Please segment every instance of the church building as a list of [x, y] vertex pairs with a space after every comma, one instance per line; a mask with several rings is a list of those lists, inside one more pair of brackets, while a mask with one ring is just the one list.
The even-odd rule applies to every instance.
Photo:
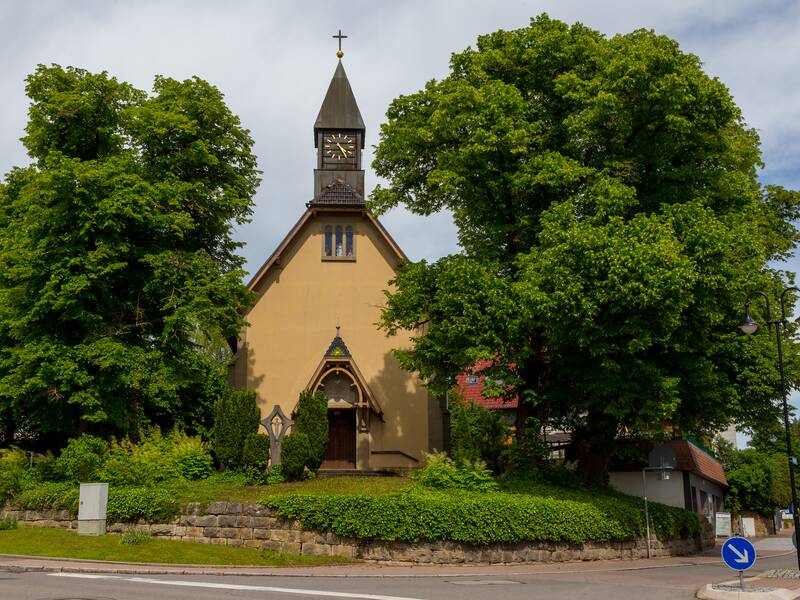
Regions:
[[232, 386], [255, 390], [263, 418], [278, 404], [288, 416], [294, 411], [301, 390], [323, 390], [328, 397], [329, 445], [322, 468], [367, 471], [415, 468], [423, 463], [425, 451], [444, 448], [443, 411], [439, 399], [431, 397], [416, 375], [402, 370], [391, 349], [409, 346], [409, 333], [388, 338], [376, 325], [389, 283], [406, 256], [384, 227], [366, 208], [362, 156], [366, 129], [338, 52], [338, 64], [313, 127], [318, 166], [313, 172], [314, 192], [297, 222], [247, 285], [258, 297], [245, 317], [250, 324], [240, 339], [229, 371]]

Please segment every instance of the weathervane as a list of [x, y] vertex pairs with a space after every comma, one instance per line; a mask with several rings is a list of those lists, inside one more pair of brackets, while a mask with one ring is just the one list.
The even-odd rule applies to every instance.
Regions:
[[342, 39], [349, 37], [346, 35], [342, 35], [341, 29], [339, 29], [338, 34], [339, 35], [334, 35], [331, 37], [338, 39], [338, 50], [336, 54], [339, 59], [343, 58], [343, 53], [341, 45], [342, 43]]

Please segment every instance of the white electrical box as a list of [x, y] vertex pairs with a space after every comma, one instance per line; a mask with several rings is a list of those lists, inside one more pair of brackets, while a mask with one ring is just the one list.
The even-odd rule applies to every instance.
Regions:
[[103, 535], [106, 531], [106, 523], [108, 492], [108, 483], [89, 483], [87, 484], [80, 484], [80, 489], [78, 519], [78, 535]]

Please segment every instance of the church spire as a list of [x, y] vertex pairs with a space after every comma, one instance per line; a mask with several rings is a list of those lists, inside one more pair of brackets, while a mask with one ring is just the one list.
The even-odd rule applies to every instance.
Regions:
[[340, 59], [339, 61], [314, 125], [315, 141], [315, 147], [318, 147], [319, 140], [318, 131], [323, 130], [353, 130], [362, 132], [360, 139], [362, 149], [364, 145], [364, 136], [365, 126], [351, 87]]
[[339, 39], [338, 63], [314, 125], [314, 138], [317, 151], [317, 167], [314, 171], [314, 198], [308, 206], [334, 206], [364, 209], [364, 171], [362, 167], [362, 152], [365, 146], [365, 126], [342, 63], [341, 39], [348, 36], [343, 36], [340, 30], [338, 35], [332, 37]]

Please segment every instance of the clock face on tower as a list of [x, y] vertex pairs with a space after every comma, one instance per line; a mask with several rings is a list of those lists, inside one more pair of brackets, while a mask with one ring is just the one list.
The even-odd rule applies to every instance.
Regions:
[[333, 132], [323, 134], [323, 156], [324, 162], [331, 163], [356, 163], [356, 136], [352, 134]]

